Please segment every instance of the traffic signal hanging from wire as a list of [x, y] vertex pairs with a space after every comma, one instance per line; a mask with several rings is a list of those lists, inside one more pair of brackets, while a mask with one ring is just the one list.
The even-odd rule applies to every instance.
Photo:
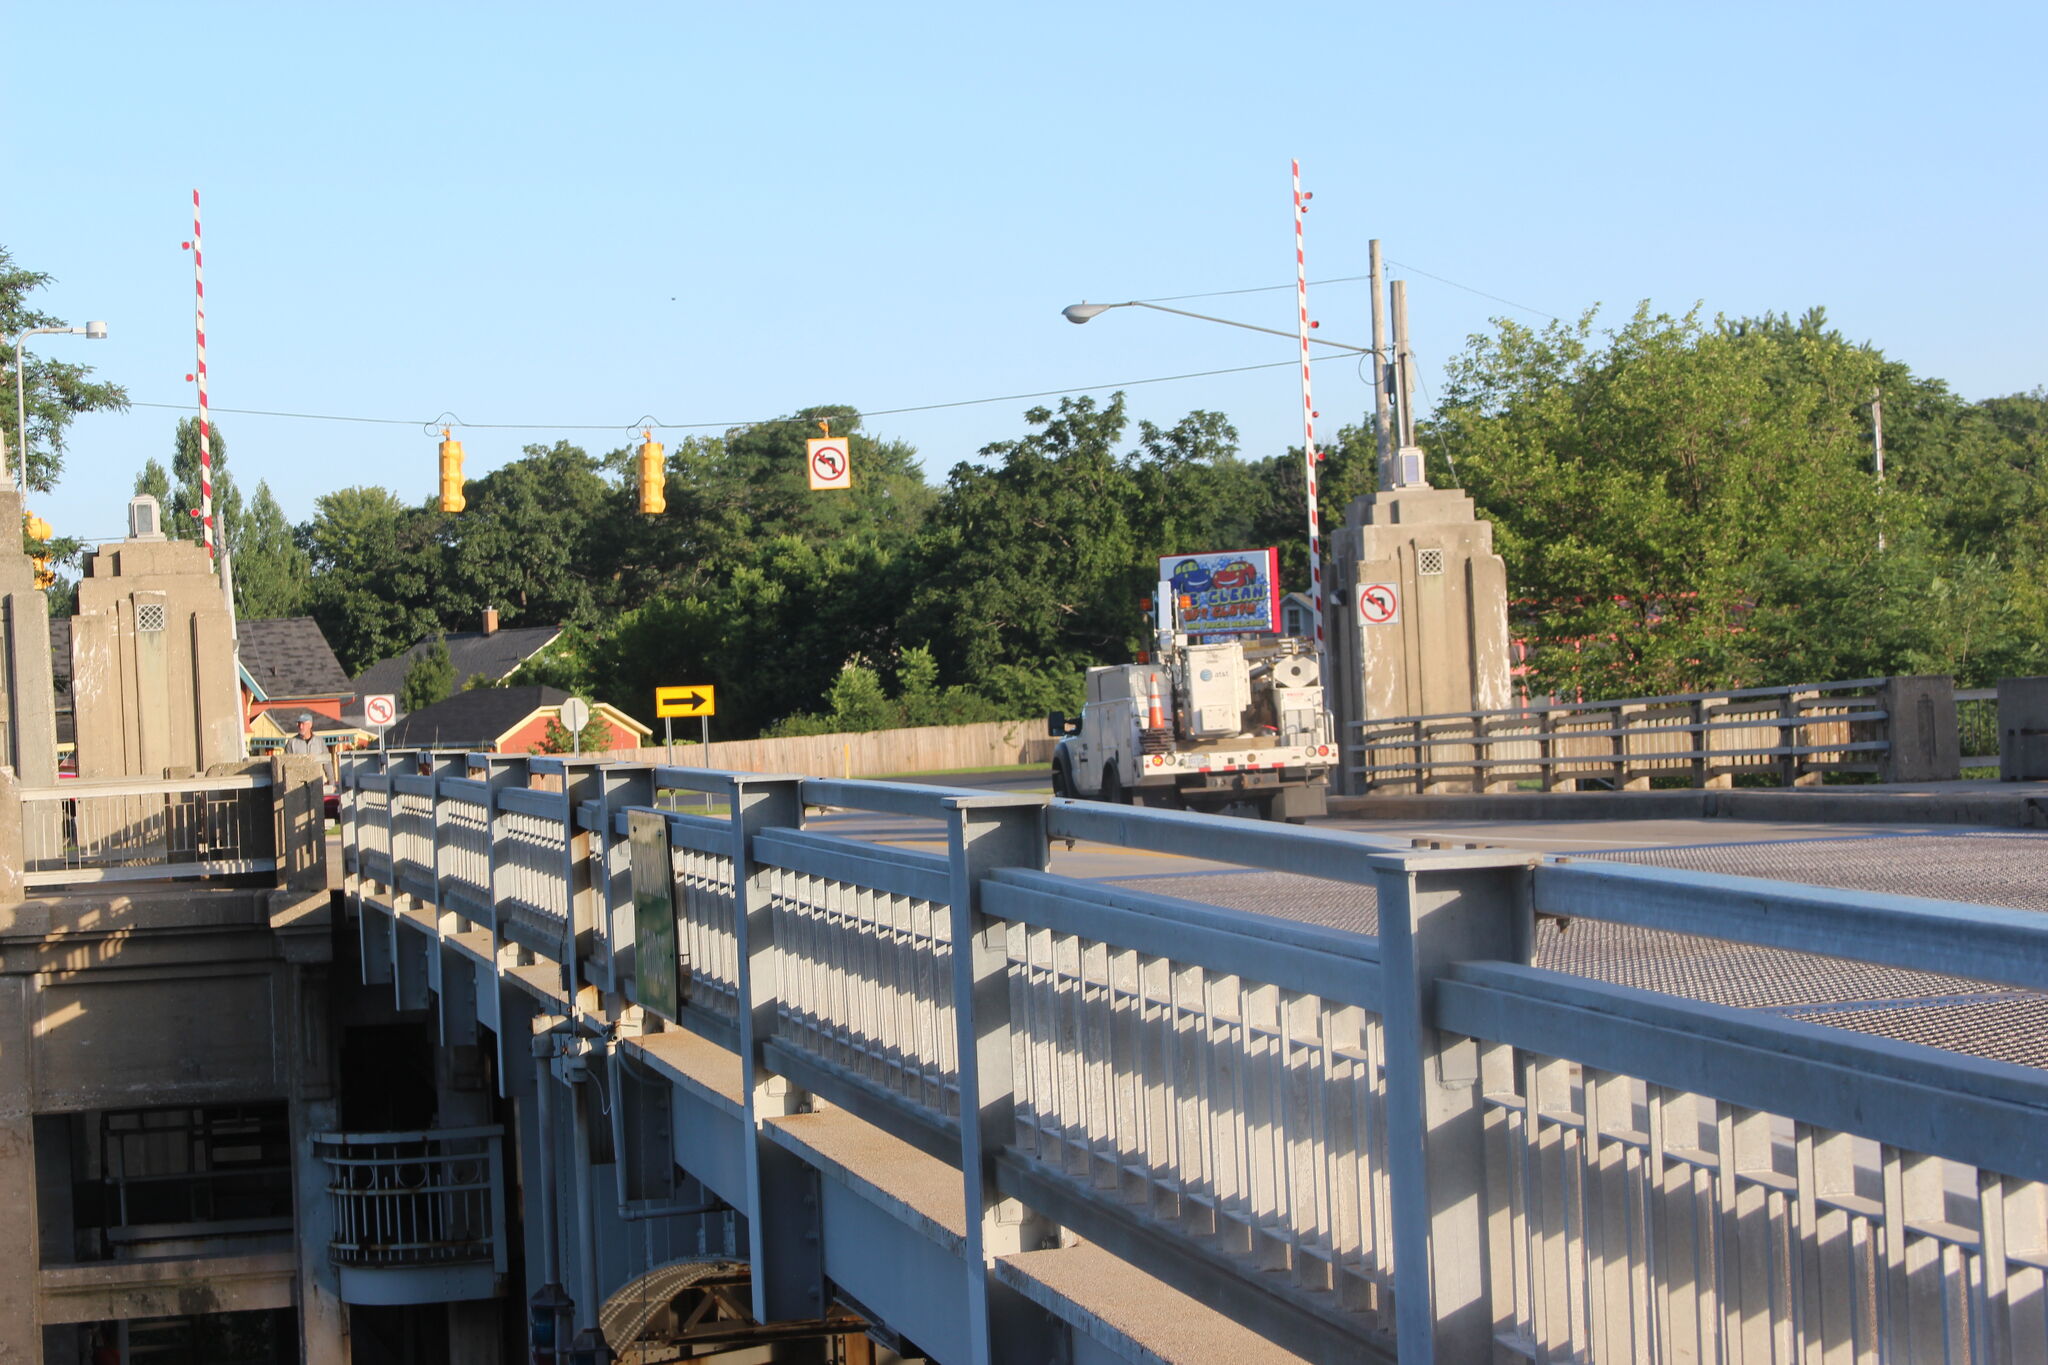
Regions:
[[450, 429], [444, 427], [442, 433], [443, 438], [439, 446], [440, 470], [440, 510], [446, 513], [461, 513], [466, 507], [463, 472], [463, 448], [460, 442], [452, 439]]
[[666, 502], [665, 494], [666, 484], [665, 445], [651, 441], [651, 430], [643, 430], [643, 442], [638, 449], [639, 499], [640, 511], [646, 514], [659, 514], [665, 512]]

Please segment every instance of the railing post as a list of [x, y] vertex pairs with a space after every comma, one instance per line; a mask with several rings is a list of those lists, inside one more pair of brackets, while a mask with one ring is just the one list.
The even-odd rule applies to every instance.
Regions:
[[[565, 909], [565, 955], [571, 1000], [579, 999], [586, 988], [603, 989], [602, 981], [587, 968], [601, 946], [605, 918], [604, 901], [609, 892], [609, 878], [604, 859], [604, 843], [601, 833], [594, 839], [579, 826], [579, 806], [601, 794], [600, 771], [593, 763], [565, 761], [562, 772]], [[600, 1012], [602, 1007], [583, 1000], [582, 1007]]]
[[631, 881], [630, 839], [616, 832], [617, 819], [629, 806], [649, 807], [654, 805], [653, 767], [646, 765], [609, 765], [600, 770], [602, 821], [599, 860], [604, 879], [600, 901], [604, 917], [603, 930], [608, 947], [603, 988], [611, 994], [623, 995], [627, 978], [635, 975], [636, 934]]
[[447, 902], [445, 879], [448, 873], [444, 865], [444, 854], [449, 844], [440, 785], [443, 777], [466, 777], [465, 756], [445, 753], [422, 754], [423, 766], [433, 782], [429, 807], [431, 830], [430, 869], [435, 892], [436, 922], [444, 933], [465, 927], [466, 921], [459, 921], [451, 926], [448, 915], [444, 913]]
[[730, 816], [737, 987], [737, 1018], [747, 1140], [744, 1153], [753, 1313], [758, 1322], [823, 1317], [825, 1310], [818, 1172], [765, 1134], [765, 1119], [809, 1111], [810, 1096], [763, 1066], [762, 1047], [774, 1035], [780, 994], [769, 874], [752, 860], [753, 837], [765, 828], [801, 828], [803, 809], [800, 777], [734, 774], [730, 781]]
[[1641, 732], [1638, 721], [1648, 710], [1641, 704], [1616, 706], [1615, 710], [1617, 735], [1615, 743], [1617, 761], [1616, 790], [1646, 790], [1652, 785], [1648, 773], [1637, 773], [1635, 763], [1641, 755], [1638, 742]]
[[1478, 853], [1380, 853], [1369, 858], [1377, 874], [1381, 952], [1384, 977], [1388, 1135], [1395, 1263], [1396, 1336], [1403, 1365], [1491, 1360], [1496, 1323], [1490, 1288], [1499, 1248], [1492, 1244], [1485, 1152], [1485, 1092], [1513, 1088], [1511, 1066], [1500, 1049], [1501, 1075], [1483, 1074], [1480, 1045], [1474, 1040], [1433, 1028], [1435, 984], [1455, 962], [1474, 960], [1530, 961], [1533, 937], [1530, 855]]
[[991, 870], [1002, 867], [1044, 870], [1050, 860], [1043, 800], [1010, 796], [953, 796], [942, 799], [948, 830], [953, 986], [958, 1067], [962, 1174], [965, 1202], [969, 1358], [975, 1365], [1030, 1354], [1020, 1337], [1027, 1327], [1001, 1298], [989, 1270], [994, 1256], [1041, 1249], [1056, 1229], [997, 1191], [995, 1159], [1016, 1137], [1010, 1022], [1009, 960], [1006, 928], [980, 911], [981, 883]]
[[[510, 878], [501, 844], [502, 835], [498, 796], [501, 790], [524, 782], [524, 763], [510, 756], [477, 753], [465, 756], [466, 770], [485, 783], [484, 808], [486, 862], [484, 884], [493, 910], [491, 929], [493, 970], [490, 983], [489, 1023], [497, 1040], [499, 1077], [508, 1076], [507, 1066], [520, 1064], [517, 1048], [508, 1049], [505, 1024], [518, 1013], [505, 1007], [508, 989], [504, 981], [507, 947], [504, 935], [503, 908]], [[485, 984], [479, 978], [479, 995]]]
[[1888, 783], [1959, 780], [1962, 756], [1952, 678], [1944, 676], [1899, 676], [1885, 678], [1878, 694], [1885, 714], [1888, 744], [1880, 763], [1880, 779]]

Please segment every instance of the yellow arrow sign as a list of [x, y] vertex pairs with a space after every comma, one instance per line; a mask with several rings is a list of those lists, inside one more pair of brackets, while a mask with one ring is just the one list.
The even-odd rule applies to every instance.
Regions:
[[710, 716], [715, 714], [715, 688], [711, 685], [656, 688], [656, 718]]

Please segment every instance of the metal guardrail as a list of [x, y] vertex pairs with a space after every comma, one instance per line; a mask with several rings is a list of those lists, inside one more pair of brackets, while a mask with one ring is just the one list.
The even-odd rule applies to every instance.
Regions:
[[1548, 703], [1513, 709], [1400, 717], [1351, 723], [1344, 753], [1356, 790], [1425, 792], [1444, 783], [1475, 791], [1505, 789], [1534, 778], [1546, 790], [1570, 790], [1589, 782], [1620, 788], [1645, 788], [1658, 779], [1678, 778], [1691, 787], [1726, 785], [1736, 775], [1765, 774], [1788, 786], [1814, 781], [1829, 773], [1881, 774], [1890, 745], [1890, 719], [1883, 701], [1884, 678], [1605, 701]]
[[333, 1226], [329, 1253], [337, 1265], [403, 1270], [480, 1262], [503, 1274], [508, 1261], [504, 1238], [502, 1128], [491, 1126], [459, 1129], [366, 1133], [315, 1133], [314, 1156], [326, 1165]]
[[1955, 692], [1961, 764], [1963, 768], [1998, 768], [2000, 763], [1998, 724], [1998, 692], [1996, 688], [1960, 689]]
[[25, 883], [33, 887], [129, 880], [224, 876], [273, 871], [278, 867], [270, 773], [172, 780], [67, 780], [51, 788], [26, 788], [21, 792]]
[[[576, 965], [579, 976], [638, 1000], [632, 906], [617, 860], [633, 812], [661, 812], [671, 844], [683, 999], [670, 1021], [737, 1052], [747, 1096], [776, 1075], [955, 1166], [967, 1195], [967, 1301], [984, 1337], [995, 1209], [1016, 1199], [1029, 1227], [1063, 1226], [1312, 1358], [2034, 1361], [2048, 1354], [2048, 1076], [2033, 1070], [1572, 976], [1531, 966], [1534, 914], [1588, 918], [2048, 991], [2048, 919], [2027, 912], [1499, 852], [1427, 853], [1346, 834], [1070, 801], [671, 768], [548, 768], [566, 786], [543, 834], [531, 782], [542, 762], [475, 756], [469, 778], [435, 777], [435, 866], [447, 888], [452, 824], [485, 816], [490, 878], [525, 904], [588, 905], [575, 933], [526, 941], [501, 924], [495, 943]], [[1379, 936], [1358, 935], [1051, 874], [1047, 841], [1064, 839], [1204, 858], [1375, 889]], [[398, 821], [374, 755], [344, 772], [344, 834], [360, 868]], [[947, 851], [891, 847], [804, 828], [804, 811], [824, 805], [923, 818]], [[712, 793], [723, 819], [662, 809], [672, 792]], [[352, 882], [360, 906], [388, 904], [389, 881]], [[555, 892], [532, 889], [545, 864], [562, 869]]]

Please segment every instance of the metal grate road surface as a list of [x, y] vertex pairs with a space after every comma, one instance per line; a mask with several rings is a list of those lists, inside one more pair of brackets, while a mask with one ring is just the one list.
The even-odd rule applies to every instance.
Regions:
[[[1538, 931], [1537, 964], [1611, 983], [1792, 1017], [2009, 1062], [2048, 1068], [2048, 997], [1948, 977], [1584, 920], [1563, 929], [1547, 920]], [[1855, 836], [1578, 853], [1574, 856], [1886, 893], [1975, 902], [2048, 912], [2048, 834], [2000, 831], [1963, 834]], [[1114, 878], [1137, 889], [1368, 934], [1378, 932], [1374, 891], [1280, 873], [1244, 872]]]

